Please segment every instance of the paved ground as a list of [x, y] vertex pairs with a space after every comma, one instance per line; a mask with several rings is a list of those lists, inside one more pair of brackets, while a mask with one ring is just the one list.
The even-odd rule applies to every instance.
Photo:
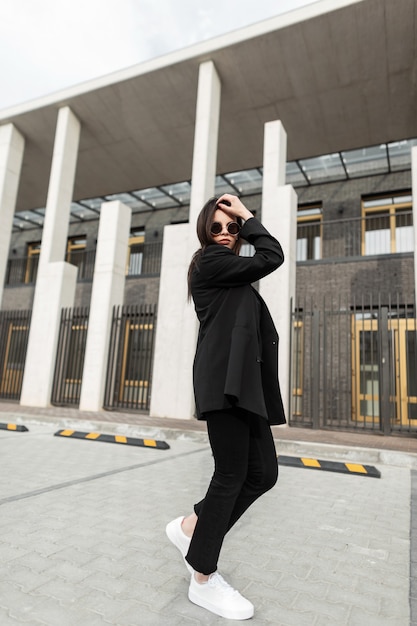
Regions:
[[[168, 451], [53, 437], [56, 426], [74, 424], [77, 417], [52, 409], [47, 415], [23, 414], [30, 431], [26, 433], [0, 431], [0, 625], [26, 624], [56, 626], [137, 625], [218, 624], [227, 622], [191, 604], [187, 599], [188, 575], [181, 558], [165, 537], [164, 528], [167, 521], [191, 510], [191, 504], [202, 496], [212, 470], [212, 458], [201, 427], [194, 431], [166, 430], [170, 435]], [[417, 528], [416, 483], [413, 452], [394, 450], [397, 455], [380, 465], [381, 479], [280, 466], [279, 484], [252, 507], [226, 539], [219, 568], [223, 575], [255, 604], [255, 616], [248, 624], [283, 626], [408, 626], [412, 621], [409, 602], [414, 612], [417, 549], [409, 527]], [[329, 455], [352, 453], [354, 445], [336, 448], [327, 443]], [[118, 432], [140, 430], [136, 414], [136, 425], [119, 422]], [[366, 464], [374, 446], [355, 450]], [[0, 421], [8, 421], [13, 415], [12, 409], [4, 405]], [[109, 415], [107, 433], [115, 429], [114, 413]], [[88, 425], [86, 415], [78, 415], [80, 425]], [[306, 452], [313, 446], [321, 442], [303, 442]], [[98, 415], [87, 417], [101, 426]], [[278, 454], [285, 443], [277, 440]], [[152, 428], [144, 418], [143, 430]]]

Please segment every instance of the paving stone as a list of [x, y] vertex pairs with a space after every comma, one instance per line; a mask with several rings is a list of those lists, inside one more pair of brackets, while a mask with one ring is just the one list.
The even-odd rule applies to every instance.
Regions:
[[264, 603], [264, 601], [260, 601], [256, 607], [255, 612], [255, 619], [251, 622], [251, 626], [257, 622], [259, 624], [272, 624], [275, 626], [312, 626], [315, 622], [316, 616], [313, 612], [301, 611], [285, 606], [268, 603]]
[[409, 616], [405, 617], [396, 616], [392, 617], [386, 617], [380, 614], [373, 614], [362, 609], [356, 606], [352, 606], [349, 618], [349, 623], [353, 626], [410, 626]]
[[[156, 451], [85, 442], [59, 440], [43, 428], [21, 440], [8, 439], [2, 461], [8, 480], [0, 479], [0, 626], [31, 623], [35, 626], [111, 626], [207, 624], [225, 624], [224, 620], [190, 603], [187, 598], [189, 576], [179, 554], [165, 536], [165, 524], [176, 516], [190, 512], [193, 504], [204, 495], [214, 464], [208, 445], [186, 440], [171, 440], [169, 451]], [[226, 537], [218, 568], [226, 578], [256, 605], [252, 626], [373, 626], [404, 626], [409, 623], [410, 512], [411, 472], [406, 467], [384, 466], [381, 480], [281, 467], [278, 485], [251, 508]], [[417, 564], [417, 549], [411, 563]]]
[[9, 617], [21, 623], [26, 623], [37, 618], [36, 617], [35, 612], [37, 608], [43, 601], [40, 597], [34, 596], [29, 593], [24, 592], [13, 585], [0, 584], [0, 607], [7, 610]]
[[332, 618], [335, 624], [343, 623], [348, 617], [350, 609], [350, 605], [346, 603], [327, 601], [327, 598], [318, 597], [304, 592], [298, 594], [292, 606], [293, 609], [298, 612], [309, 612], [318, 615], [324, 615]]
[[61, 578], [68, 582], [79, 583], [89, 577], [91, 573], [90, 570], [75, 565], [71, 562], [61, 562], [56, 564], [48, 570], [48, 574], [57, 577]]
[[87, 587], [93, 589], [99, 590], [104, 592], [111, 597], [115, 594], [117, 595], [124, 591], [124, 584], [122, 579], [116, 579], [104, 572], [97, 571], [83, 579], [83, 584]]
[[366, 589], [363, 589], [358, 592], [354, 592], [332, 585], [329, 588], [325, 597], [330, 603], [342, 603], [349, 606], [355, 605], [376, 614], [379, 612], [381, 604], [381, 595], [366, 593]]
[[118, 616], [126, 612], [127, 609], [130, 604], [137, 604], [133, 602], [127, 602], [120, 598], [113, 595], [111, 596], [102, 591], [93, 589], [89, 591], [79, 598], [79, 606], [88, 609], [91, 613], [100, 615], [107, 621], [111, 623], [117, 623]]
[[33, 592], [34, 597], [40, 596], [54, 598], [63, 606], [74, 606], [88, 593], [88, 589], [78, 584], [74, 584], [65, 580], [55, 577], [55, 578], [37, 587]]
[[[136, 609], [132, 607], [118, 617], [118, 625], [123, 626], [165, 626], [180, 626], [183, 624], [192, 622], [186, 621], [182, 616], [176, 615], [170, 616], [162, 615], [150, 610], [148, 607], [141, 605], [137, 605]], [[196, 624], [199, 622], [194, 622]]]
[[59, 624], [59, 626], [72, 626], [77, 625], [82, 621], [86, 621], [88, 617], [92, 617], [92, 615], [84, 609], [77, 607], [73, 609], [67, 606], [63, 607], [57, 599], [53, 597], [47, 597], [43, 596], [41, 602], [31, 609], [31, 616], [36, 619], [50, 626], [54, 626]]
[[29, 568], [19, 564], [14, 564], [13, 560], [10, 564], [0, 569], [0, 580], [6, 581], [13, 584], [21, 589], [24, 593], [29, 593], [35, 589], [51, 580], [51, 576], [37, 572], [34, 576], [34, 571]]
[[70, 547], [64, 547], [60, 546], [58, 551], [57, 551], [47, 556], [53, 562], [61, 562], [72, 563], [73, 565], [84, 566], [94, 561], [97, 557], [90, 553], [84, 552], [78, 549], [78, 547], [74, 545], [75, 540]]
[[166, 587], [170, 581], [177, 581], [182, 575], [187, 578], [188, 574], [184, 564], [178, 563], [178, 557], [175, 561], [175, 574], [161, 569], [154, 569], [150, 567], [150, 563], [146, 566], [137, 564], [125, 570], [124, 576], [124, 580], [131, 581], [132, 584], [137, 584], [140, 582], [148, 582], [150, 579], [158, 587], [162, 586]]
[[[16, 626], [17, 622], [12, 618], [9, 616], [9, 612], [6, 610], [0, 607], [0, 624], [2, 624], [2, 626]], [[38, 621], [37, 626], [39, 623]]]

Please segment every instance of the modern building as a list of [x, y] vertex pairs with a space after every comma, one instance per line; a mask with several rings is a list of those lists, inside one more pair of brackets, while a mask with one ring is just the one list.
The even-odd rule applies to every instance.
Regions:
[[[417, 95], [417, 0], [321, 0], [309, 6], [130, 68], [0, 112], [0, 285], [0, 397], [30, 406], [71, 405], [86, 409], [148, 410], [152, 416], [192, 418], [194, 413], [191, 372], [197, 329], [196, 317], [186, 294], [186, 272], [196, 244], [195, 220], [208, 197], [226, 192], [237, 193], [282, 243], [286, 258], [284, 266], [258, 284], [280, 332], [280, 378], [290, 425], [297, 426], [413, 433], [417, 431], [416, 236], [413, 197], [417, 192]], [[241, 253], [253, 253], [247, 244]]]

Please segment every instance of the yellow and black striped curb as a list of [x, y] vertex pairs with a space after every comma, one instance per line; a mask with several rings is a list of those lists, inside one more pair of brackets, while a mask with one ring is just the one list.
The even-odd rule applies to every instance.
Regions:
[[5, 430], [21, 432], [27, 432], [28, 430], [27, 426], [17, 424], [9, 423], [0, 423], [0, 428], [1, 430]]
[[122, 435], [116, 435], [102, 434], [95, 432], [91, 432], [87, 433], [68, 429], [58, 431], [53, 435], [63, 437], [81, 439], [129, 445], [134, 446], [145, 447], [163, 450], [169, 449], [171, 447], [165, 442], [152, 439], [144, 439], [127, 437]]
[[320, 460], [312, 458], [295, 457], [279, 455], [278, 458], [278, 464], [287, 466], [298, 467], [341, 473], [352, 474], [377, 478], [381, 478], [381, 472], [372, 466], [353, 463], [349, 463], [329, 461]]

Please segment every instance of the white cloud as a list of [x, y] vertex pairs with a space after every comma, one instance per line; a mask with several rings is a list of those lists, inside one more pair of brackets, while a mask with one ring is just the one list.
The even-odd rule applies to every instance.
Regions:
[[310, 0], [183, 0], [3, 0], [0, 4], [0, 109], [89, 79], [94, 78], [244, 26], [315, 1]]

